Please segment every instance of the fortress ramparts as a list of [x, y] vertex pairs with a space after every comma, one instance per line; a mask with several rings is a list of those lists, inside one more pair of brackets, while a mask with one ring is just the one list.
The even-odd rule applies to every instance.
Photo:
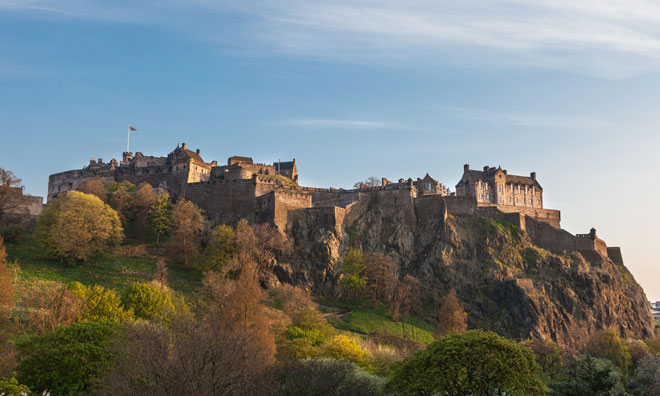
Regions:
[[54, 174], [49, 177], [48, 200], [60, 194], [80, 188], [88, 179], [101, 178], [106, 182], [127, 180], [135, 184], [146, 183], [166, 191], [175, 198], [185, 198], [199, 206], [212, 223], [230, 223], [244, 217], [256, 222], [269, 222], [283, 232], [291, 232], [298, 221], [342, 234], [344, 222], [357, 215], [361, 203], [377, 200], [379, 205], [404, 208], [411, 222], [418, 216], [432, 216], [445, 223], [448, 216], [477, 216], [509, 222], [525, 230], [535, 244], [552, 252], [580, 251], [586, 257], [609, 257], [616, 262], [622, 262], [620, 249], [609, 247], [597, 237], [594, 229], [588, 234], [574, 235], [560, 228], [561, 216], [560, 211], [543, 208], [543, 190], [533, 171], [527, 176], [510, 175], [502, 168], [484, 167], [482, 171], [473, 171], [467, 165], [454, 193], [427, 173], [423, 178], [399, 179], [396, 183], [383, 178], [380, 186], [345, 189], [306, 187], [297, 185], [298, 173], [296, 161], [276, 162], [271, 165], [254, 163], [252, 158], [235, 156], [229, 158], [226, 165], [218, 166], [216, 161], [206, 162], [202, 159], [200, 150], [190, 151], [184, 142], [165, 157], [146, 156], [141, 153], [123, 153], [121, 163], [114, 158], [108, 163], [92, 158], [87, 166], [81, 169]]

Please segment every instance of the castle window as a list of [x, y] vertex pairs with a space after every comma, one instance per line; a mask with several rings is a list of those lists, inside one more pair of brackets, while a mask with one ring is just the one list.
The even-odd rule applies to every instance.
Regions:
[[534, 196], [535, 192], [535, 187], [532, 187], [532, 193]]
[[430, 191], [431, 189], [431, 184], [430, 182], [426, 182], [424, 186], [424, 188], [426, 191]]
[[528, 191], [528, 187], [526, 184], [525, 188], [525, 192], [527, 195]]
[[503, 192], [503, 187], [500, 183], [500, 185], [498, 185], [498, 190], [500, 193]]
[[503, 204], [503, 200], [501, 197], [499, 200], [499, 204]]
[[518, 199], [517, 196], [514, 200], [514, 203], [518, 203]]
[[508, 202], [511, 203], [511, 198], [510, 195], [508, 198]]
[[483, 193], [482, 195], [480, 192], [479, 197], [480, 200], [483, 199]]
[[478, 188], [481, 189], [482, 187], [481, 181], [479, 181], [478, 184]]
[[512, 194], [514, 191], [514, 187], [513, 182], [510, 186]]
[[540, 205], [540, 200], [537, 199], [537, 205]]
[[486, 199], [489, 200], [490, 199], [489, 194], [486, 194]]
[[533, 205], [533, 200], [531, 199], [529, 199], [529, 205]]
[[522, 192], [521, 191], [521, 187], [522, 186], [518, 185], [518, 193]]

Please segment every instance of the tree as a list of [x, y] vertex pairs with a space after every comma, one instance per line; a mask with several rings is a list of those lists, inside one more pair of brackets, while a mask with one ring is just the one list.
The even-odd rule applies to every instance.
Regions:
[[221, 225], [213, 230], [210, 234], [208, 244], [201, 255], [198, 261], [198, 266], [203, 270], [209, 270], [220, 271], [224, 267], [230, 263], [236, 253], [237, 248], [236, 244], [236, 235], [233, 229], [227, 225]]
[[565, 380], [559, 382], [552, 386], [552, 395], [561, 396], [624, 396], [624, 386], [621, 373], [617, 367], [609, 360], [597, 358], [589, 355], [584, 355], [577, 360], [571, 361], [564, 372]]
[[11, 374], [11, 363], [13, 359], [13, 353], [11, 345], [9, 342], [7, 328], [10, 322], [11, 309], [14, 305], [14, 274], [12, 270], [9, 266], [6, 260], [6, 253], [2, 237], [0, 237], [0, 379]]
[[394, 372], [387, 387], [394, 395], [430, 395], [439, 394], [451, 396], [489, 396], [493, 395], [524, 396], [544, 395], [545, 387], [539, 378], [540, 370], [531, 351], [494, 333], [473, 330], [460, 334], [452, 333], [435, 342], [402, 363]]
[[363, 290], [367, 283], [367, 279], [365, 275], [366, 266], [364, 258], [361, 252], [357, 249], [351, 248], [346, 254], [339, 267], [340, 277], [339, 284], [346, 289], [353, 298], [357, 298], [360, 292]]
[[618, 367], [625, 379], [627, 379], [629, 370], [632, 363], [632, 359], [625, 341], [620, 337], [615, 329], [611, 328], [600, 331], [594, 335], [589, 342], [586, 349], [587, 353], [595, 357], [608, 359]]
[[376, 177], [372, 176], [371, 176], [366, 179], [366, 180], [362, 181], [359, 181], [354, 184], [354, 188], [358, 189], [362, 188], [366, 188], [377, 187], [381, 186], [381, 180]]
[[77, 190], [84, 193], [94, 195], [106, 203], [108, 202], [108, 191], [105, 181], [99, 177], [86, 180]]
[[124, 310], [120, 297], [112, 290], [106, 290], [101, 285], [86, 286], [78, 282], [73, 282], [69, 287], [74, 294], [84, 302], [84, 308], [81, 317], [84, 320], [103, 322], [106, 321], [118, 323], [124, 322], [132, 317], [132, 312]]
[[147, 183], [141, 183], [133, 194], [133, 204], [135, 216], [135, 225], [137, 238], [143, 241], [145, 240], [150, 229], [150, 211], [151, 207], [156, 201], [157, 197], [151, 185]]
[[16, 209], [20, 204], [20, 199], [22, 194], [21, 187], [21, 179], [15, 176], [12, 172], [0, 167], [0, 220], [10, 211]]
[[149, 214], [151, 229], [156, 235], [156, 243], [159, 244], [160, 236], [169, 232], [172, 213], [172, 204], [167, 193], [157, 195], [156, 199], [150, 207]]
[[660, 395], [660, 355], [648, 355], [641, 359], [635, 372], [630, 381], [630, 388], [632, 396], [655, 396]]
[[160, 323], [168, 323], [174, 318], [176, 311], [174, 303], [169, 293], [156, 285], [144, 282], [132, 282], [122, 295], [122, 303], [125, 308], [133, 311], [135, 317], [154, 321]]
[[439, 336], [444, 336], [450, 333], [463, 333], [467, 328], [467, 314], [465, 311], [461, 302], [456, 295], [456, 291], [452, 288], [444, 298], [442, 303], [438, 311], [438, 322], [436, 330], [436, 334]]
[[34, 335], [16, 342], [20, 358], [18, 380], [35, 391], [49, 390], [54, 395], [68, 396], [87, 395], [92, 392], [97, 375], [105, 369], [111, 357], [108, 347], [115, 331], [114, 326], [108, 323], [88, 322], [82, 322], [59, 328], [54, 332], [41, 335]]
[[55, 331], [59, 326], [67, 326], [79, 319], [84, 309], [84, 302], [79, 298], [62, 282], [37, 280], [23, 285], [18, 294], [18, 300], [23, 311], [32, 330], [42, 334]]
[[418, 310], [421, 304], [419, 296], [421, 292], [421, 284], [419, 280], [410, 275], [406, 275], [401, 279], [398, 282], [393, 295], [391, 307], [391, 312], [393, 320], [397, 321], [402, 316]]
[[172, 219], [170, 227], [171, 231], [171, 235], [168, 250], [170, 259], [183, 265], [188, 267], [191, 263], [199, 254], [200, 242], [200, 237], [203, 225], [203, 218], [200, 209], [191, 202], [184, 199], [179, 199], [174, 207], [172, 214]]
[[106, 251], [110, 248], [119, 245], [123, 238], [123, 229], [116, 211], [101, 201], [98, 197], [80, 192], [71, 192], [55, 199], [45, 208], [39, 219], [35, 238], [48, 255], [65, 260], [81, 260], [86, 261], [94, 255]]
[[244, 262], [250, 262], [256, 265], [256, 269], [258, 273], [264, 269], [268, 268], [276, 261], [278, 257], [290, 252], [292, 247], [290, 241], [274, 227], [267, 224], [254, 225], [249, 225], [245, 218], [237, 223], [236, 232], [236, 255], [239, 261]]
[[336, 335], [325, 344], [323, 346], [322, 350], [323, 356], [336, 359], [344, 359], [362, 366], [367, 366], [366, 357], [367, 352], [358, 344], [350, 338], [344, 335]]
[[135, 212], [133, 195], [137, 187], [131, 182], [125, 180], [119, 183], [111, 182], [108, 186], [108, 190], [110, 191], [109, 200], [110, 206], [117, 211], [121, 220], [122, 224], [126, 227], [133, 218], [134, 220]]
[[532, 340], [527, 340], [522, 343], [522, 345], [530, 349], [535, 353], [536, 361], [542, 369], [543, 375], [547, 382], [555, 381], [560, 377], [565, 366], [566, 355], [564, 351], [562, 351], [556, 343], [551, 340], [545, 340], [536, 339]]
[[286, 396], [346, 395], [357, 396], [375, 396], [380, 395], [385, 379], [369, 373], [347, 361], [328, 358], [319, 358], [306, 360], [292, 361], [277, 370], [278, 388], [277, 395]]
[[381, 301], [386, 304], [390, 304], [394, 293], [398, 278], [398, 269], [396, 264], [392, 258], [381, 253], [368, 253], [364, 255], [364, 261], [366, 266], [365, 271], [365, 275], [367, 280], [366, 289], [367, 293], [371, 295], [374, 308], [376, 307], [379, 301]]

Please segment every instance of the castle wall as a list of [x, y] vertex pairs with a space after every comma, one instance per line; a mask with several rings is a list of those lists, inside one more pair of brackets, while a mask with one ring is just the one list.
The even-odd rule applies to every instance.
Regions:
[[561, 228], [560, 224], [561, 218], [560, 211], [556, 210], [526, 207], [521, 206], [501, 205], [478, 203], [479, 208], [488, 207], [494, 207], [505, 213], [513, 212], [522, 214], [531, 217], [540, 222], [546, 223], [555, 228]]
[[261, 205], [257, 206], [256, 183], [251, 179], [246, 180], [212, 180], [204, 182], [194, 183], [188, 184], [186, 190], [186, 198], [204, 210], [206, 215], [213, 221], [220, 222], [232, 222], [242, 218], [250, 217], [262, 209]]
[[274, 204], [273, 223], [279, 230], [283, 232], [287, 229], [288, 215], [289, 211], [306, 208], [312, 208], [312, 197], [308, 194], [303, 192], [279, 191], [273, 191], [274, 199]]
[[10, 225], [17, 224], [21, 225], [28, 229], [32, 229], [36, 228], [38, 217], [42, 213], [44, 206], [42, 197], [37, 196], [21, 195], [20, 200], [17, 206], [8, 210], [0, 221], [0, 228], [4, 228]]

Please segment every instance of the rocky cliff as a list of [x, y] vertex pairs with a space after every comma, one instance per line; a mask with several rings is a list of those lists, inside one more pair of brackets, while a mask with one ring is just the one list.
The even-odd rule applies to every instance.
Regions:
[[565, 348], [579, 350], [594, 331], [612, 326], [628, 337], [639, 338], [652, 333], [653, 323], [644, 292], [625, 267], [591, 254], [588, 260], [578, 253], [554, 254], [534, 246], [526, 233], [511, 224], [473, 216], [448, 216], [442, 199], [413, 199], [405, 195], [399, 196], [372, 194], [342, 212], [343, 223], [333, 228], [328, 221], [319, 222], [319, 215], [295, 218], [291, 223], [289, 231], [295, 242], [295, 256], [291, 261], [291, 267], [279, 272], [294, 282], [308, 284], [321, 294], [333, 294], [337, 279], [336, 268], [342, 254], [352, 245], [366, 251], [389, 254], [399, 266], [401, 274], [410, 274], [422, 281], [428, 312], [433, 312], [433, 306], [451, 288], [455, 288], [466, 309], [470, 327], [491, 330], [508, 337], [517, 339], [536, 338], [551, 338]]

